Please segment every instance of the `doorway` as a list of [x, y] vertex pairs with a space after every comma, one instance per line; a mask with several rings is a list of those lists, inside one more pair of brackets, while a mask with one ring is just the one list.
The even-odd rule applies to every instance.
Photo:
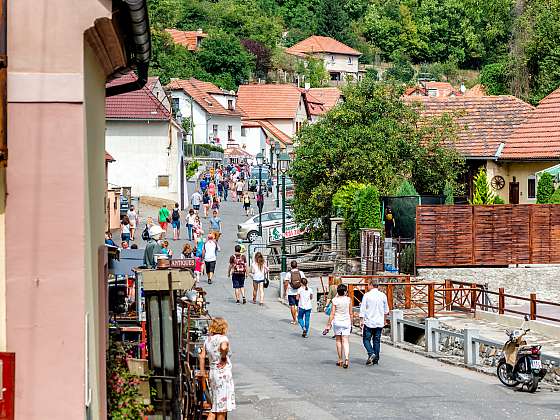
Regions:
[[519, 182], [516, 181], [516, 177], [513, 177], [513, 179], [509, 184], [509, 204], [519, 204]]

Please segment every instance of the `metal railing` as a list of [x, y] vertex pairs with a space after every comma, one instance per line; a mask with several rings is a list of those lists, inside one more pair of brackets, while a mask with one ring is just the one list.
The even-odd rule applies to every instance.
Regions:
[[[483, 338], [479, 336], [479, 330], [474, 328], [465, 328], [462, 332], [446, 330], [440, 327], [438, 318], [426, 318], [425, 323], [421, 323], [404, 319], [404, 312], [399, 309], [391, 311], [391, 339], [393, 343], [399, 343], [404, 342], [404, 326], [406, 325], [424, 330], [425, 338], [425, 351], [434, 354], [440, 354], [440, 338], [443, 336], [453, 337], [463, 341], [463, 355], [464, 363], [468, 366], [472, 366], [480, 364], [480, 345], [483, 345], [501, 350], [504, 343], [493, 340]], [[560, 366], [560, 357], [545, 353], [541, 353], [541, 358], [545, 364]]]

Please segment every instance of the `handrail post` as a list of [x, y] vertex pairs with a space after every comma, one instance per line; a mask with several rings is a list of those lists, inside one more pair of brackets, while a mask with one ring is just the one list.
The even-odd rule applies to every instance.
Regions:
[[530, 320], [536, 320], [537, 316], [537, 304], [536, 300], [537, 298], [535, 293], [531, 293], [530, 296]]
[[472, 283], [471, 286], [470, 295], [471, 293], [470, 300], [471, 300], [470, 305], [472, 311], [475, 312], [476, 312], [477, 296], [478, 285], [476, 283]]
[[504, 288], [502, 287], [498, 289], [498, 313], [499, 315], [503, 315], [505, 312], [505, 298], [504, 293], [505, 295]]
[[471, 328], [466, 328], [464, 331], [464, 341], [463, 345], [464, 349], [464, 363], [468, 366], [472, 366], [478, 364], [479, 358], [479, 342], [472, 340], [479, 337], [479, 330]]
[[393, 285], [391, 284], [387, 284], [387, 298], [388, 302], [389, 310], [392, 310], [394, 306], [394, 303], [393, 298], [394, 300], [393, 291]]
[[427, 318], [425, 321], [425, 348], [428, 353], [436, 353], [439, 349], [439, 333], [433, 331], [433, 328], [439, 328], [439, 320], [436, 318]]
[[405, 289], [405, 309], [410, 309], [412, 305], [411, 304], [411, 294], [412, 296], [411, 289], [410, 276], [407, 276], [406, 280]]
[[452, 307], [452, 290], [451, 290], [453, 286], [451, 280], [445, 280], [445, 308], [447, 311], [451, 311]]
[[434, 297], [435, 291], [435, 286], [433, 282], [429, 284], [428, 285], [428, 318], [434, 318], [435, 316], [435, 295]]
[[390, 312], [391, 330], [391, 338], [394, 345], [396, 343], [402, 340], [403, 335], [401, 333], [401, 329], [404, 331], [403, 325], [398, 321], [404, 319], [404, 314], [403, 310], [395, 309]]

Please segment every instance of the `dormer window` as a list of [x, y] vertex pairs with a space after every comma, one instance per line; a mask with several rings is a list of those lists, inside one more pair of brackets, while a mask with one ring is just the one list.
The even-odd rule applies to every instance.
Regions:
[[351, 65], [352, 63], [352, 57], [348, 57], [348, 64]]
[[234, 101], [230, 99], [229, 101], [228, 99], [228, 110], [234, 110]]

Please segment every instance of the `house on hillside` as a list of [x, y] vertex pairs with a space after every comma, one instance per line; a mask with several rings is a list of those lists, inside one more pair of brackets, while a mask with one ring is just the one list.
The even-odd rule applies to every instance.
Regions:
[[327, 88], [317, 88], [301, 89], [304, 95], [308, 113], [310, 117], [310, 122], [314, 123], [335, 106], [343, 102], [343, 98], [341, 90], [337, 87], [329, 87]]
[[[139, 90], [106, 98], [106, 151], [119, 163], [108, 167], [108, 181], [110, 186], [131, 187], [132, 196], [148, 196], [170, 200], [180, 203], [182, 209], [187, 204], [183, 150], [183, 137], [181, 128], [174, 120], [171, 114], [146, 85]], [[134, 80], [135, 76], [131, 73], [114, 82], [108, 83], [108, 87]]]
[[175, 29], [166, 29], [165, 31], [170, 35], [175, 43], [183, 46], [190, 51], [195, 51], [200, 48], [202, 41], [209, 35], [203, 32], [201, 28], [196, 31], [183, 31]]
[[508, 198], [510, 203], [530, 203], [536, 201], [537, 182], [536, 173], [560, 163], [560, 87], [539, 102], [537, 107], [528, 113], [527, 117], [514, 131], [506, 143], [497, 161], [488, 165], [489, 176], [499, 176], [504, 179], [506, 187], [500, 195], [504, 198]]
[[220, 145], [225, 149], [230, 144], [237, 144], [242, 143], [241, 132], [241, 114], [237, 107], [237, 95], [233, 92], [223, 90], [211, 83], [192, 78], [187, 80], [172, 80], [166, 87], [172, 99], [172, 106], [177, 118], [192, 118], [194, 128], [193, 133], [188, 133], [187, 140], [196, 144], [211, 144]]
[[159, 78], [160, 77], [149, 77], [146, 85], [148, 88], [165, 107], [168, 111], [172, 111], [172, 107], [170, 98], [167, 94]]
[[440, 97], [450, 97], [461, 96], [462, 94], [460, 90], [456, 90], [450, 83], [446, 82], [425, 81], [421, 81], [418, 85], [408, 88], [404, 91], [404, 96], [417, 96]]
[[243, 113], [242, 136], [249, 152], [255, 154], [264, 150], [267, 156], [271, 144], [278, 140], [281, 144], [281, 148], [289, 151], [293, 150], [293, 137], [300, 130], [304, 123], [310, 120], [303, 91], [291, 84], [254, 84], [252, 85], [240, 85], [238, 91], [238, 107]]
[[[472, 197], [473, 179], [480, 167], [485, 167], [494, 193], [499, 196], [507, 203], [527, 203], [534, 202], [535, 193], [531, 186], [526, 168], [530, 168], [533, 172], [551, 165], [547, 162], [535, 162], [525, 157], [519, 159], [515, 165], [511, 164], [504, 155], [506, 149], [512, 153], [514, 149], [507, 145], [519, 137], [517, 130], [525, 121], [533, 110], [532, 106], [513, 96], [443, 97], [413, 96], [402, 96], [405, 102], [419, 105], [422, 118], [427, 118], [446, 114], [455, 115], [454, 119], [459, 128], [457, 141], [450, 145], [466, 158], [467, 172], [465, 176], [467, 198]], [[519, 199], [514, 195], [510, 198], [510, 191], [517, 187], [512, 182], [519, 182]], [[510, 159], [514, 156], [510, 154]]]
[[358, 51], [332, 38], [323, 36], [310, 36], [310, 37], [286, 49], [286, 53], [304, 60], [309, 57], [323, 60], [326, 69], [329, 73], [332, 82], [337, 82], [349, 80], [360, 80], [360, 75], [358, 63], [359, 58], [362, 54]]

